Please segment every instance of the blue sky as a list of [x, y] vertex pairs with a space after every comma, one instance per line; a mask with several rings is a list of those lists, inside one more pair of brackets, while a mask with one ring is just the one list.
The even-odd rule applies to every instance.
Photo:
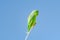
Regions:
[[0, 0], [0, 40], [24, 40], [26, 35], [27, 27], [27, 18], [29, 14], [32, 10], [38, 9], [39, 11], [39, 16], [37, 18], [37, 23], [35, 27], [32, 31], [28, 39], [29, 40], [60, 40], [60, 0]]

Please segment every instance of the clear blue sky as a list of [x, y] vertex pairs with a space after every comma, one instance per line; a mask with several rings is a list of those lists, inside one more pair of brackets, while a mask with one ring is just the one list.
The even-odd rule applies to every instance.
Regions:
[[27, 18], [29, 14], [32, 10], [37, 9], [39, 10], [39, 16], [37, 18], [37, 23], [35, 27], [32, 31], [28, 39], [31, 40], [60, 40], [60, 0], [0, 0], [0, 40], [24, 40], [26, 35], [27, 27]]

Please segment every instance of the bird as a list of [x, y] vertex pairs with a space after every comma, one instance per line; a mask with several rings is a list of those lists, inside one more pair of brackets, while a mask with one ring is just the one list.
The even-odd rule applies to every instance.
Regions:
[[28, 33], [31, 29], [32, 28], [36, 25], [36, 18], [38, 15], [39, 11], [38, 10], [34, 10], [29, 14], [28, 19]]

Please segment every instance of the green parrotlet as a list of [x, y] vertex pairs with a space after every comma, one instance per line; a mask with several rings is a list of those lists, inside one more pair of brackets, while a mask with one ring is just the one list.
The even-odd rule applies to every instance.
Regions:
[[37, 10], [33, 10], [28, 17], [28, 33], [31, 29], [32, 28], [35, 26], [36, 22], [36, 18], [38, 15], [39, 11]]

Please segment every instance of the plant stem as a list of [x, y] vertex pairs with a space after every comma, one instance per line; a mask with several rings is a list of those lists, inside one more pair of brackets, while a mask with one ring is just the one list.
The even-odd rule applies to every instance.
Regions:
[[27, 32], [26, 38], [25, 36], [25, 40], [28, 40], [28, 38], [33, 28], [33, 26], [29, 32]]
[[28, 32], [25, 38], [25, 40], [28, 40], [28, 38], [30, 34], [30, 32]]

